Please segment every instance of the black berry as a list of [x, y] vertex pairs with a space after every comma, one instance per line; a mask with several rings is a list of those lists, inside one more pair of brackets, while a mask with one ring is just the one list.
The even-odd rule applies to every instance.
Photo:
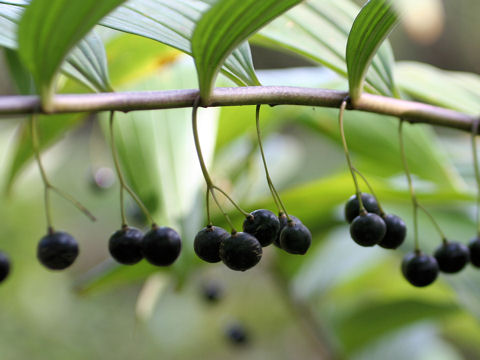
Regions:
[[228, 326], [225, 331], [226, 333], [227, 339], [232, 343], [236, 345], [243, 345], [247, 343], [248, 343], [248, 337], [247, 332], [245, 328], [242, 324], [238, 323], [235, 323]]
[[167, 266], [172, 264], [176, 260], [180, 253], [181, 249], [181, 239], [178, 233], [174, 230], [168, 227], [157, 227], [155, 224], [145, 235], [142, 241], [142, 252], [146, 260], [152, 264], [158, 266]]
[[280, 224], [279, 220], [276, 215], [272, 212], [268, 210], [262, 209], [253, 211], [249, 216], [247, 216], [243, 223], [243, 231], [252, 235], [257, 238], [257, 239], [263, 247], [270, 245], [274, 241], [278, 234], [280, 228]]
[[219, 253], [220, 247], [220, 243], [231, 235], [227, 231], [220, 227], [212, 226], [209, 225], [198, 232], [194, 240], [194, 250], [198, 257], [207, 262], [211, 263], [215, 263], [221, 261]]
[[216, 282], [211, 281], [202, 285], [202, 293], [205, 300], [212, 303], [217, 302], [222, 298], [223, 294], [223, 288], [220, 284]]
[[[287, 225], [288, 219], [285, 213], [284, 214], [283, 212], [278, 215], [278, 219], [280, 224], [280, 227], [276, 237], [273, 243], [274, 243], [274, 245], [280, 248], [281, 248], [280, 241], [280, 234], [284, 227]], [[290, 219], [297, 223], [302, 223], [298, 218], [292, 215], [289, 215]]]
[[480, 237], [475, 237], [469, 242], [470, 260], [473, 266], [478, 267], [480, 267]]
[[5, 253], [0, 251], [0, 282], [3, 282], [8, 276], [10, 272], [10, 262], [9, 258]]
[[311, 244], [312, 236], [308, 228], [301, 223], [291, 219], [283, 229], [280, 234], [280, 244], [282, 249], [289, 253], [294, 254], [300, 254], [302, 255], [306, 253]]
[[[350, 197], [345, 205], [344, 213], [346, 221], [350, 224], [360, 213], [360, 209], [358, 200], [356, 194]], [[381, 214], [378, 204], [374, 196], [370, 194], [366, 193], [362, 193], [361, 196], [362, 202], [367, 212], [371, 213], [375, 213], [379, 215]]]
[[468, 262], [470, 257], [469, 248], [463, 244], [456, 242], [445, 242], [435, 250], [434, 256], [437, 260], [440, 271], [447, 273], [454, 273], [458, 272], [464, 268]]
[[142, 244], [143, 232], [136, 228], [126, 226], [112, 234], [109, 240], [109, 251], [112, 257], [119, 263], [127, 265], [132, 265], [137, 263], [143, 259], [142, 248], [141, 250]]
[[429, 285], [434, 282], [438, 275], [439, 269], [437, 261], [433, 256], [427, 255], [420, 252], [412, 252], [405, 255], [402, 262], [402, 272], [405, 278], [413, 285], [417, 287], [423, 287]]
[[253, 236], [247, 233], [241, 232], [237, 232], [225, 239], [220, 246], [220, 257], [226, 266], [233, 270], [244, 271], [253, 267], [260, 261], [263, 251], [260, 242]]
[[399, 217], [392, 214], [382, 216], [382, 218], [385, 223], [386, 227], [386, 233], [382, 240], [380, 241], [379, 246], [388, 249], [395, 249], [399, 247], [403, 243], [405, 239], [407, 230], [406, 225], [403, 220]]
[[65, 232], [54, 232], [52, 231], [41, 239], [37, 248], [37, 256], [40, 262], [46, 267], [53, 270], [61, 270], [66, 268], [73, 264], [79, 253], [79, 250], [77, 242], [71, 235]]
[[365, 247], [377, 245], [384, 237], [386, 233], [386, 227], [385, 223], [382, 218], [378, 215], [374, 213], [363, 213], [356, 217], [353, 221], [350, 226], [350, 233], [353, 240], [358, 244]]

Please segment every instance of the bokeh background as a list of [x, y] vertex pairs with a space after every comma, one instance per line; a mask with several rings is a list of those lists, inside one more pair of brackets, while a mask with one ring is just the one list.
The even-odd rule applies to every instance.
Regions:
[[[270, 245], [258, 267], [243, 273], [233, 272], [221, 264], [204, 264], [193, 255], [192, 243], [195, 233], [204, 226], [203, 185], [193, 146], [189, 109], [117, 114], [117, 140], [126, 176], [161, 224], [173, 226], [182, 233], [184, 247], [179, 261], [169, 269], [158, 269], [143, 262], [133, 267], [117, 266], [107, 252], [108, 237], [120, 226], [118, 183], [114, 180], [108, 142], [104, 135], [105, 113], [73, 119], [78, 125], [42, 154], [51, 182], [79, 198], [99, 219], [94, 224], [60, 198], [53, 196], [55, 226], [74, 235], [81, 245], [81, 256], [67, 272], [50, 272], [36, 261], [36, 244], [45, 232], [42, 182], [36, 165], [30, 162], [15, 177], [11, 176], [19, 138], [24, 135], [26, 119], [19, 117], [0, 120], [0, 173], [2, 188], [0, 204], [0, 248], [11, 256], [13, 268], [10, 278], [0, 286], [0, 358], [8, 360], [41, 359], [373, 359], [479, 359], [480, 271], [470, 266], [458, 276], [441, 276], [434, 286], [416, 290], [402, 278], [399, 267], [403, 254], [414, 247], [410, 232], [405, 244], [397, 251], [358, 247], [351, 241], [342, 213], [344, 203], [354, 191], [339, 140], [336, 110], [280, 106], [262, 108], [261, 117], [265, 148], [271, 174], [289, 211], [301, 219], [315, 235], [307, 256], [288, 255]], [[465, 243], [475, 235], [475, 187], [469, 134], [449, 130], [409, 125], [406, 130], [407, 155], [420, 200], [434, 215], [449, 238]], [[480, 72], [479, 2], [474, 0], [446, 1], [423, 0], [423, 8], [410, 17], [390, 37], [396, 60], [422, 61], [444, 70]], [[214, 179], [247, 209], [268, 208], [275, 211], [264, 178], [255, 137], [254, 106], [200, 110], [201, 140]], [[346, 133], [356, 166], [369, 178], [386, 209], [403, 217], [411, 230], [411, 207], [399, 155], [395, 118], [353, 112], [346, 115]], [[107, 50], [111, 78], [116, 90], [134, 90], [195, 88], [196, 76], [191, 59], [171, 49], [143, 38], [102, 30]], [[344, 79], [297, 56], [264, 48], [253, 39], [252, 53], [262, 83], [348, 89]], [[441, 241], [428, 219], [420, 217], [422, 249], [431, 252]], [[6, 61], [14, 55], [5, 50], [0, 58], [0, 94], [16, 94]], [[127, 200], [127, 211], [131, 224], [144, 229], [148, 227], [135, 205]], [[70, 80], [62, 79], [61, 92], [83, 92], [88, 90]], [[237, 343], [228, 335], [235, 327], [244, 329], [248, 341]], [[427, 87], [443, 80], [426, 70], [420, 74]], [[243, 219], [225, 204], [239, 228]], [[215, 208], [216, 224], [226, 225]], [[397, 81], [409, 81], [401, 78], [402, 70], [397, 71]], [[219, 79], [219, 85], [230, 86], [226, 79]], [[52, 121], [67, 121], [60, 115]]]

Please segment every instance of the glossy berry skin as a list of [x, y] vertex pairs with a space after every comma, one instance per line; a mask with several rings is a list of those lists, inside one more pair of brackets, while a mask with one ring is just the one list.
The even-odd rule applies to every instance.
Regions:
[[158, 266], [170, 266], [178, 257], [181, 250], [181, 239], [178, 233], [170, 227], [159, 227], [155, 225], [144, 235], [142, 242], [142, 252], [146, 260], [152, 264]]
[[[276, 246], [280, 248], [281, 248], [280, 241], [280, 234], [283, 229], [287, 224], [288, 220], [286, 215], [283, 212], [278, 215], [278, 219], [280, 224], [280, 227], [276, 237], [273, 243]], [[302, 223], [298, 218], [292, 215], [289, 215], [290, 219], [297, 223]]]
[[194, 250], [198, 257], [207, 262], [211, 263], [215, 263], [221, 261], [220, 254], [219, 256], [220, 245], [230, 234], [225, 230], [223, 228], [209, 225], [198, 232], [194, 240]]
[[233, 270], [240, 271], [244, 271], [253, 267], [260, 261], [263, 252], [261, 244], [255, 237], [247, 233], [242, 232], [238, 232], [231, 235], [222, 242], [220, 246], [220, 257], [226, 266]]
[[402, 272], [405, 278], [413, 285], [417, 287], [422, 287], [427, 286], [434, 282], [437, 277], [439, 272], [439, 268], [436, 259], [432, 256], [421, 253], [412, 252], [405, 255], [402, 262]]
[[474, 237], [476, 238], [471, 239], [469, 243], [470, 259], [472, 265], [476, 267], [480, 268], [480, 238], [478, 237]]
[[282, 249], [289, 253], [294, 254], [298, 254], [302, 255], [306, 253], [311, 244], [312, 236], [308, 228], [299, 222], [295, 222], [292, 218], [282, 230], [280, 234], [280, 244]]
[[[345, 205], [344, 213], [346, 221], [350, 224], [360, 213], [360, 209], [356, 194], [355, 194], [350, 197]], [[377, 202], [374, 196], [370, 194], [366, 193], [362, 193], [361, 196], [363, 205], [368, 213], [375, 213], [379, 215], [381, 213]]]
[[248, 337], [247, 332], [243, 325], [239, 323], [235, 323], [230, 325], [229, 325], [225, 331], [227, 338], [232, 344], [239, 345], [244, 345], [244, 344], [248, 343]]
[[126, 226], [112, 234], [109, 240], [109, 251], [112, 257], [119, 263], [127, 265], [132, 265], [137, 263], [143, 259], [142, 246], [142, 241], [144, 234], [137, 228]]
[[437, 248], [434, 253], [434, 256], [437, 260], [440, 271], [447, 273], [454, 273], [458, 272], [464, 268], [469, 261], [470, 255], [469, 248], [463, 244], [456, 242], [446, 242]]
[[77, 241], [69, 234], [65, 232], [54, 232], [52, 231], [41, 239], [37, 248], [37, 257], [44, 266], [52, 270], [62, 270], [73, 264], [79, 253], [79, 249]]
[[367, 247], [373, 246], [377, 244], [384, 238], [387, 229], [385, 223], [382, 218], [378, 215], [373, 213], [365, 213], [356, 217], [353, 221], [350, 226], [350, 233], [353, 240], [358, 244], [362, 246]]
[[0, 282], [3, 282], [8, 276], [10, 272], [10, 267], [11, 267], [9, 258], [5, 253], [0, 251]]
[[387, 214], [381, 217], [385, 223], [386, 227], [386, 233], [382, 240], [380, 241], [378, 245], [384, 248], [389, 249], [395, 249], [399, 247], [404, 241], [406, 236], [407, 230], [405, 222], [399, 217], [395, 215], [391, 214]]
[[243, 231], [252, 235], [257, 238], [257, 239], [263, 247], [270, 245], [274, 241], [278, 234], [280, 228], [280, 224], [279, 220], [276, 215], [272, 212], [268, 210], [262, 209], [253, 211], [249, 216], [247, 216], [243, 223]]

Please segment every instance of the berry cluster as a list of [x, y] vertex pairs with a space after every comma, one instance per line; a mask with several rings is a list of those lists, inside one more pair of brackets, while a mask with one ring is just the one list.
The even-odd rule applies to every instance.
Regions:
[[[256, 109], [256, 125], [258, 142], [264, 166], [267, 182], [279, 212], [278, 216], [266, 209], [259, 209], [249, 213], [243, 210], [221, 189], [213, 183], [208, 172], [202, 155], [197, 128], [197, 111], [199, 99], [197, 99], [193, 108], [192, 117], [192, 125], [196, 149], [200, 164], [207, 186], [207, 215], [208, 225], [198, 232], [194, 240], [194, 250], [198, 257], [207, 262], [214, 263], [222, 261], [228, 267], [233, 270], [244, 271], [253, 267], [260, 261], [263, 253], [263, 248], [273, 243], [278, 247], [291, 254], [305, 254], [310, 246], [312, 237], [310, 232], [297, 217], [288, 215], [282, 202], [269, 176], [261, 139], [259, 121], [260, 105]], [[215, 195], [216, 190], [227, 198], [245, 218], [242, 228], [243, 232], [236, 231], [229, 217], [223, 210]], [[230, 233], [221, 227], [214, 226], [210, 218], [209, 200], [211, 196], [224, 215], [232, 229]]]
[[168, 227], [159, 227], [154, 223], [150, 230], [144, 235], [140, 229], [123, 225], [121, 229], [112, 234], [109, 240], [109, 251], [112, 257], [118, 262], [125, 265], [134, 265], [144, 258], [150, 263], [157, 266], [170, 266], [178, 257], [181, 250], [181, 239], [178, 233], [174, 230]]
[[230, 233], [220, 227], [208, 225], [198, 232], [194, 240], [194, 250], [198, 257], [207, 262], [214, 263], [222, 261], [228, 267], [233, 270], [244, 271], [256, 265], [261, 259], [263, 252], [262, 248], [274, 243], [278, 247], [291, 254], [305, 254], [311, 243], [311, 232], [295, 217], [291, 215], [289, 221], [283, 212], [277, 217], [273, 212], [263, 209], [252, 211], [245, 219], [243, 223], [243, 232], [234, 232]]
[[[405, 255], [401, 265], [402, 273], [409, 283], [418, 287], [426, 286], [434, 282], [440, 272], [451, 274], [461, 271], [470, 260], [474, 266], [480, 267], [480, 235], [472, 239], [468, 247], [460, 243], [448, 241], [434, 218], [417, 200], [407, 162], [404, 148], [402, 132], [403, 120], [399, 121], [399, 141], [402, 159], [410, 191], [414, 212], [414, 230], [415, 250]], [[371, 246], [378, 245], [387, 249], [396, 249], [404, 242], [407, 230], [404, 221], [396, 215], [386, 214], [375, 196], [372, 188], [364, 176], [353, 166], [349, 155], [343, 127], [343, 115], [348, 99], [341, 104], [339, 117], [340, 131], [347, 161], [357, 191], [347, 202], [345, 206], [345, 219], [350, 225], [350, 233], [353, 240], [361, 246]], [[442, 243], [435, 251], [433, 256], [423, 253], [420, 249], [418, 241], [417, 216], [418, 209], [424, 211], [436, 228], [442, 239]], [[475, 123], [472, 132], [472, 139], [476, 176], [480, 183], [480, 178], [476, 156], [475, 136], [477, 132], [478, 123]], [[373, 195], [366, 193], [361, 193], [357, 180], [356, 175], [361, 177], [370, 189]]]

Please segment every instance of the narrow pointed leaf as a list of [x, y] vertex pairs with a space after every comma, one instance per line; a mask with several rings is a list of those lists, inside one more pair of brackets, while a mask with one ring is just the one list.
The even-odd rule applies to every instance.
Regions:
[[242, 1], [232, 0], [219, 0], [207, 12], [203, 14], [196, 27], [192, 36], [192, 51], [196, 66], [199, 82], [200, 94], [204, 101], [208, 99], [218, 72], [226, 58], [238, 46], [250, 36], [276, 17], [297, 4], [302, 0], [246, 0]]
[[[310, 0], [300, 4], [275, 20], [264, 28], [257, 34], [251, 38], [251, 42], [264, 46], [290, 52], [296, 55], [300, 55], [314, 63], [318, 63], [334, 71], [342, 76], [347, 77], [347, 67], [345, 57], [345, 49], [349, 32], [356, 15], [359, 11], [359, 7], [350, 0]], [[372, 64], [366, 76], [365, 83], [365, 90], [369, 92], [389, 96], [396, 94], [393, 76], [394, 61], [392, 51], [388, 41], [385, 41], [372, 60]]]
[[[95, 32], [91, 31], [68, 55], [62, 66], [62, 72], [74, 79], [79, 81], [93, 90], [102, 92], [111, 91], [111, 88], [109, 80], [105, 49], [101, 40]], [[2, 30], [0, 33], [0, 45], [13, 50], [18, 48], [16, 33], [19, 21], [25, 9], [23, 6], [19, 6], [0, 4], [0, 27]]]
[[80, 2], [64, 0], [33, 0], [26, 9], [20, 21], [18, 29], [18, 39], [20, 56], [24, 63], [31, 72], [43, 101], [47, 105], [52, 92], [52, 86], [55, 75], [63, 61], [69, 52], [96, 24], [102, 18], [125, 0], [104, 0], [100, 2], [95, 0], [84, 0]]
[[[101, 21], [102, 25], [117, 30], [149, 38], [166, 44], [191, 55], [191, 38], [193, 30], [201, 16], [211, 5], [211, 1], [207, 0], [192, 1], [184, 0], [171, 1], [167, 0], [131, 0], [117, 9]], [[239, 85], [260, 85], [255, 73], [248, 43], [244, 42], [227, 59], [222, 69], [223, 73]]]
[[356, 18], [349, 33], [346, 50], [346, 58], [348, 74], [350, 96], [353, 102], [357, 100], [361, 94], [365, 77], [373, 58], [381, 44], [397, 24], [399, 19], [399, 15], [394, 5], [392, 0], [370, 0], [362, 9]]

